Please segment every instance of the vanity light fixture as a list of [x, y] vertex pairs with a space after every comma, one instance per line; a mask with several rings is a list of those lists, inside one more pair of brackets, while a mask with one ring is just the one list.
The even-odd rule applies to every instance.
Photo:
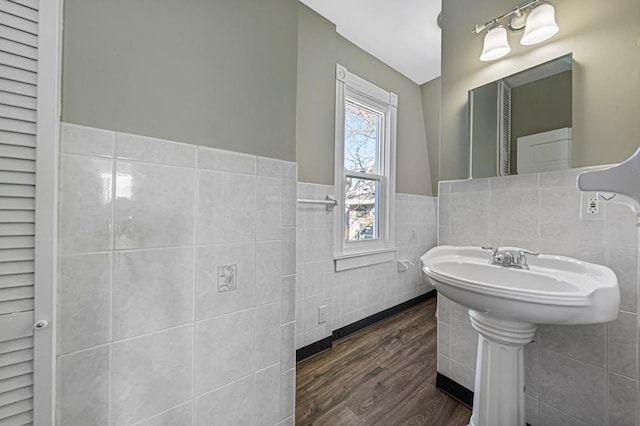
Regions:
[[560, 30], [555, 20], [555, 11], [553, 6], [548, 3], [542, 3], [532, 9], [527, 19], [526, 24], [525, 31], [520, 42], [523, 45], [533, 45], [544, 41], [555, 35]]
[[[555, 20], [555, 11], [553, 6], [545, 0], [531, 0], [481, 25], [476, 25], [473, 32], [479, 35], [482, 31], [487, 30], [484, 40], [483, 50], [479, 60], [484, 61], [491, 61], [502, 57], [509, 53], [511, 49], [508, 43], [506, 28], [514, 32], [524, 29], [521, 45], [533, 45], [544, 41], [555, 35], [560, 30]], [[507, 27], [501, 25], [500, 20], [510, 17]]]
[[495, 25], [487, 31], [484, 40], [484, 45], [482, 53], [480, 57], [480, 61], [491, 61], [502, 57], [508, 54], [511, 50], [507, 37], [507, 31], [503, 25]]

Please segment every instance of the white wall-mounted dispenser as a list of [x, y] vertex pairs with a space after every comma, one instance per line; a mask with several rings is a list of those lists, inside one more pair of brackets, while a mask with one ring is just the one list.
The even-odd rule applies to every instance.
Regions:
[[577, 179], [577, 186], [582, 191], [615, 193], [617, 195], [610, 200], [625, 204], [631, 207], [640, 220], [640, 147], [632, 156], [623, 162], [615, 166], [606, 169], [593, 171], [584, 172], [579, 175]]

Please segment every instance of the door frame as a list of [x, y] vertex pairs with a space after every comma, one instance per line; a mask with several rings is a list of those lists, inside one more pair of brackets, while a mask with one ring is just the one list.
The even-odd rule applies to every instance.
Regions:
[[55, 425], [56, 395], [56, 299], [57, 277], [57, 226], [58, 204], [58, 166], [61, 76], [63, 0], [44, 0], [39, 3], [38, 68], [37, 86], [36, 175], [35, 249], [35, 260], [34, 321], [46, 320], [49, 326], [34, 331], [34, 402], [33, 411], [34, 425]]

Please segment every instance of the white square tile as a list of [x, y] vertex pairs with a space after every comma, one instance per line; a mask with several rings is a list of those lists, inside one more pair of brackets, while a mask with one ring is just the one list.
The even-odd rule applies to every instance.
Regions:
[[489, 191], [489, 179], [461, 179], [463, 180], [450, 181], [450, 192], [453, 193], [470, 192]]
[[603, 245], [604, 237], [604, 221], [587, 221], [579, 220], [580, 194], [574, 183], [574, 187], [560, 188], [543, 188], [540, 192], [540, 206], [541, 216], [540, 231], [542, 240], [561, 241], [569, 241], [574, 242], [578, 245], [593, 246]]
[[196, 319], [204, 319], [249, 308], [254, 306], [255, 271], [255, 243], [239, 243], [208, 246], [198, 246], [197, 251], [196, 298]]
[[198, 169], [204, 169], [215, 170], [249, 174], [256, 174], [257, 168], [257, 157], [252, 155], [229, 151], [198, 146]]
[[259, 176], [257, 180], [256, 205], [256, 240], [277, 240], [281, 238], [281, 232], [283, 220], [283, 204], [282, 179], [271, 178]]
[[281, 344], [280, 363], [281, 371], [284, 372], [289, 370], [295, 367], [296, 355], [294, 347], [295, 345], [295, 322], [294, 321], [281, 325]]
[[475, 369], [464, 365], [457, 362], [453, 360], [450, 360], [450, 378], [456, 382], [469, 390], [473, 390], [475, 382]]
[[290, 275], [288, 276], [282, 277], [281, 282], [281, 321], [283, 324], [295, 320], [296, 284], [296, 275]]
[[540, 252], [547, 254], [552, 254], [572, 257], [581, 260], [593, 263], [604, 264], [605, 258], [605, 249], [604, 244], [600, 244], [592, 246], [583, 244], [569, 237], [566, 241], [559, 240], [555, 241], [541, 240], [540, 243]]
[[58, 354], [66, 353], [88, 348], [109, 342], [111, 338], [111, 253], [106, 253], [65, 256], [59, 258], [57, 315], [58, 319], [57, 338]]
[[216, 390], [200, 397], [195, 400], [195, 426], [226, 425], [242, 426], [251, 424], [253, 400], [253, 391], [252, 376], [248, 376], [238, 381]]
[[541, 349], [540, 397], [541, 401], [551, 406], [559, 409], [586, 422], [597, 424], [604, 424], [605, 418], [605, 397], [606, 377], [604, 368], [598, 367]]
[[267, 242], [256, 242], [256, 273], [255, 296], [255, 306], [275, 302], [280, 300], [281, 288], [281, 245], [280, 241], [271, 241]]
[[282, 246], [281, 257], [282, 275], [291, 275], [296, 273], [296, 228], [282, 228], [282, 240], [281, 242]]
[[281, 339], [280, 310], [280, 303], [276, 303], [257, 307], [255, 309], [254, 355], [253, 362], [253, 370], [257, 371], [280, 361]]
[[310, 297], [325, 292], [325, 281], [326, 275], [324, 267], [326, 262], [320, 261], [316, 262], [313, 262], [302, 264], [302, 297]]
[[566, 171], [550, 172], [540, 173], [540, 187], [567, 187], [576, 188], [577, 175], [584, 171], [580, 169], [572, 169]]
[[252, 373], [253, 333], [253, 309], [247, 310], [203, 321], [196, 324], [196, 371], [195, 394], [200, 395], [241, 378]]
[[283, 208], [282, 225], [288, 227], [297, 226], [297, 188], [296, 181], [292, 180], [283, 180]]
[[68, 123], [61, 123], [60, 128], [60, 153], [113, 157], [115, 133], [112, 131], [82, 126]]
[[622, 426], [636, 426], [638, 402], [638, 393], [636, 380], [614, 374], [608, 374], [608, 417], [609, 425]]
[[162, 247], [195, 244], [195, 219], [196, 179], [195, 169], [122, 161], [117, 161], [115, 220], [116, 227], [115, 236], [116, 249]]
[[478, 333], [474, 330], [470, 324], [456, 320], [452, 320], [450, 325], [451, 327], [451, 339], [450, 343], [451, 359], [469, 368], [475, 368], [478, 341]]
[[276, 364], [254, 374], [254, 386], [253, 425], [258, 426], [271, 426], [277, 424], [279, 420], [279, 402], [280, 380], [280, 365]]
[[102, 346], [84, 351], [58, 357], [57, 362], [57, 376], [56, 411], [57, 425], [107, 425], [109, 420], [109, 362], [110, 350], [109, 346]]
[[548, 405], [541, 402], [540, 407], [540, 426], [587, 426], [588, 424]]
[[450, 357], [450, 326], [449, 324], [438, 321], [437, 328], [437, 349], [438, 353], [445, 356]]
[[489, 237], [490, 193], [488, 192], [479, 192], [475, 193], [455, 193], [450, 196], [449, 214], [450, 236], [450, 243], [458, 245], [487, 245], [487, 241]]
[[540, 404], [538, 399], [533, 397], [529, 395], [525, 395], [525, 421], [527, 425], [534, 426], [539, 426], [539, 406]]
[[449, 377], [451, 376], [450, 365], [450, 359], [444, 355], [438, 354], [437, 357], [437, 372], [446, 376]]
[[280, 415], [280, 420], [283, 420], [294, 414], [295, 400], [295, 369], [294, 369], [280, 375], [280, 407], [279, 411]]
[[631, 312], [638, 312], [638, 252], [635, 248], [619, 247], [612, 247], [608, 249], [608, 259], [606, 263], [614, 272], [618, 280], [618, 284], [620, 291], [620, 309]]
[[137, 426], [192, 426], [193, 416], [193, 402], [189, 402], [178, 406], [142, 422], [135, 425]]
[[256, 176], [248, 175], [201, 170], [198, 174], [198, 223], [197, 228], [198, 244], [210, 244], [226, 242], [234, 242], [253, 241], [255, 237], [255, 218]]
[[117, 158], [131, 160], [135, 160], [161, 164], [188, 167], [196, 167], [196, 146], [149, 137], [131, 134], [116, 132], [116, 154]]
[[60, 254], [69, 254], [110, 250], [112, 246], [112, 171], [113, 161], [109, 159], [96, 158], [63, 154], [60, 158], [59, 193], [59, 246]]
[[615, 202], [607, 203], [606, 214], [606, 221], [607, 243], [608, 247], [627, 247], [638, 248], [638, 238], [635, 225], [637, 220], [632, 210], [627, 206]]
[[489, 179], [489, 183], [491, 191], [500, 190], [517, 190], [538, 188], [539, 184], [539, 174], [535, 173], [530, 174], [514, 175], [501, 177], [497, 177]]
[[283, 176], [283, 164], [282, 160], [264, 157], [257, 157], [257, 175], [261, 176], [280, 178], [284, 177]]
[[633, 378], [637, 378], [637, 368], [636, 364], [637, 360], [638, 332], [636, 315], [624, 312], [619, 312], [616, 320], [606, 324], [607, 328], [608, 351], [607, 362], [607, 367], [610, 371]]
[[537, 240], [539, 237], [539, 207], [538, 188], [533, 189], [520, 189], [509, 191], [504, 190], [491, 192], [491, 201], [489, 227], [489, 234], [491, 238], [522, 240]]
[[193, 339], [193, 325], [188, 325], [114, 343], [112, 347], [112, 424], [131, 424], [151, 417], [190, 399], [192, 395]]
[[297, 181], [298, 176], [297, 175], [297, 163], [293, 162], [283, 161], [283, 178], [286, 179]]
[[194, 307], [193, 297], [195, 280], [194, 275], [195, 252], [193, 247], [175, 248], [115, 252], [113, 288], [113, 334], [115, 340], [121, 339], [180, 325], [193, 321]]
[[564, 325], [544, 325], [539, 327], [540, 344], [543, 349], [548, 349], [571, 357], [580, 360], [601, 366], [605, 366], [606, 340], [606, 324], [591, 324], [589, 325], [576, 325], [572, 326]]
[[295, 416], [292, 416], [284, 420], [279, 423], [279, 426], [295, 426]]

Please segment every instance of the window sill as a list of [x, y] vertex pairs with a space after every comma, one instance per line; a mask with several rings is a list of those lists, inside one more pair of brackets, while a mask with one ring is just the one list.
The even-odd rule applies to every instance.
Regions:
[[394, 248], [386, 248], [356, 253], [352, 253], [334, 256], [335, 270], [337, 272], [373, 265], [381, 263], [393, 261], [395, 258], [397, 248], [393, 247]]

